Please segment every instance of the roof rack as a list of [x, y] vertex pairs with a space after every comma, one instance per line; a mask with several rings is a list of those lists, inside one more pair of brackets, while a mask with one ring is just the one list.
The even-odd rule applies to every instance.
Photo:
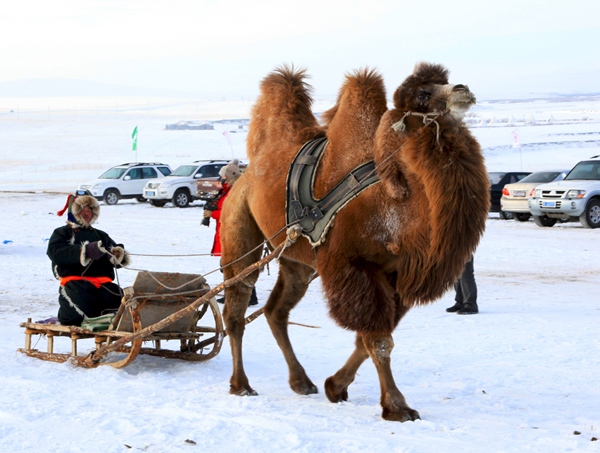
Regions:
[[166, 164], [155, 162], [146, 163], [142, 162], [135, 162], [131, 163], [124, 163], [116, 166], [125, 166], [129, 167], [134, 166], [140, 166], [159, 165], [164, 165]]

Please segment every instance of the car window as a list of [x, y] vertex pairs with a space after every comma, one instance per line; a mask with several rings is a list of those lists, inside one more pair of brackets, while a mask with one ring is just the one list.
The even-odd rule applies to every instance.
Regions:
[[521, 181], [524, 178], [530, 174], [526, 173], [521, 173], [523, 174], [518, 174], [516, 175], [516, 179], [517, 181]]
[[536, 172], [531, 174], [520, 180], [520, 182], [525, 183], [544, 183], [553, 181], [562, 173], [557, 171], [552, 172]]
[[100, 176], [99, 179], [118, 179], [122, 176], [126, 169], [124, 168], [111, 168]]
[[488, 173], [488, 176], [491, 184], [494, 185], [499, 183], [506, 173], [498, 172], [490, 172], [492, 173]]
[[159, 176], [158, 175], [155, 169], [150, 167], [146, 167], [142, 168], [142, 178], [145, 179], [149, 179], [156, 178]]
[[167, 175], [171, 174], [171, 169], [167, 167], [158, 167], [158, 170], [165, 176], [169, 176]]
[[142, 169], [140, 168], [136, 168], [129, 170], [129, 171], [126, 176], [128, 176], [131, 178], [129, 179], [135, 180], [142, 179]]
[[225, 165], [221, 164], [213, 164], [209, 165], [205, 165], [201, 167], [198, 173], [204, 178], [213, 177], [219, 177], [219, 170]]
[[177, 176], [188, 177], [190, 176], [196, 171], [197, 167], [196, 165], [183, 165], [179, 167], [172, 173], [171, 172], [171, 176]]
[[600, 180], [600, 162], [580, 162], [574, 167], [565, 179], [566, 180]]

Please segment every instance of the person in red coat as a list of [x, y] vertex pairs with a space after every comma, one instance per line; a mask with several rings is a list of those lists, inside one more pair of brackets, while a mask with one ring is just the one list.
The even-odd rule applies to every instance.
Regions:
[[[222, 187], [217, 195], [211, 204], [215, 209], [208, 209], [205, 205], [204, 218], [212, 218], [216, 220], [216, 231], [211, 253], [216, 256], [221, 256], [220, 233], [222, 206], [229, 193], [231, 188], [242, 174], [239, 168], [239, 161], [235, 158], [231, 163], [221, 168], [219, 174], [221, 177], [221, 183]], [[256, 305], [258, 302], [255, 288], [253, 288], [250, 300], [248, 305]], [[224, 303], [224, 297], [216, 300], [221, 303]], [[203, 224], [208, 226], [208, 222]]]

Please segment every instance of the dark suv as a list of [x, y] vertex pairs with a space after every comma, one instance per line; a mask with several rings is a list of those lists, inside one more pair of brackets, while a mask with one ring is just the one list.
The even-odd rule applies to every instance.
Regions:
[[[224, 160], [220, 161], [209, 161], [215, 171], [205, 173], [204, 176], [197, 181], [197, 198], [206, 201], [212, 200], [217, 194], [220, 188], [221, 188], [219, 170], [224, 166], [230, 163], [232, 160]], [[239, 167], [242, 174], [247, 168], [247, 164], [240, 161]]]
[[522, 179], [532, 173], [529, 172], [488, 172], [488, 176], [491, 184], [490, 191], [490, 200], [491, 198], [490, 212], [498, 212], [501, 219], [508, 219], [512, 218], [512, 215], [501, 210], [501, 205], [500, 201], [502, 196], [502, 191], [505, 185], [519, 182]]

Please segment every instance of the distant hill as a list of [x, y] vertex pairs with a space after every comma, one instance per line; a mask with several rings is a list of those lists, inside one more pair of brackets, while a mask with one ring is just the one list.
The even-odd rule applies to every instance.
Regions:
[[[225, 95], [221, 93], [204, 93], [134, 87], [93, 82], [78, 79], [58, 78], [41, 78], [37, 79], [25, 79], [0, 83], [0, 98], [28, 98], [51, 97], [80, 96], [126, 96], [159, 97], [203, 99], [212, 98]], [[227, 93], [227, 97], [237, 95], [234, 93]]]

